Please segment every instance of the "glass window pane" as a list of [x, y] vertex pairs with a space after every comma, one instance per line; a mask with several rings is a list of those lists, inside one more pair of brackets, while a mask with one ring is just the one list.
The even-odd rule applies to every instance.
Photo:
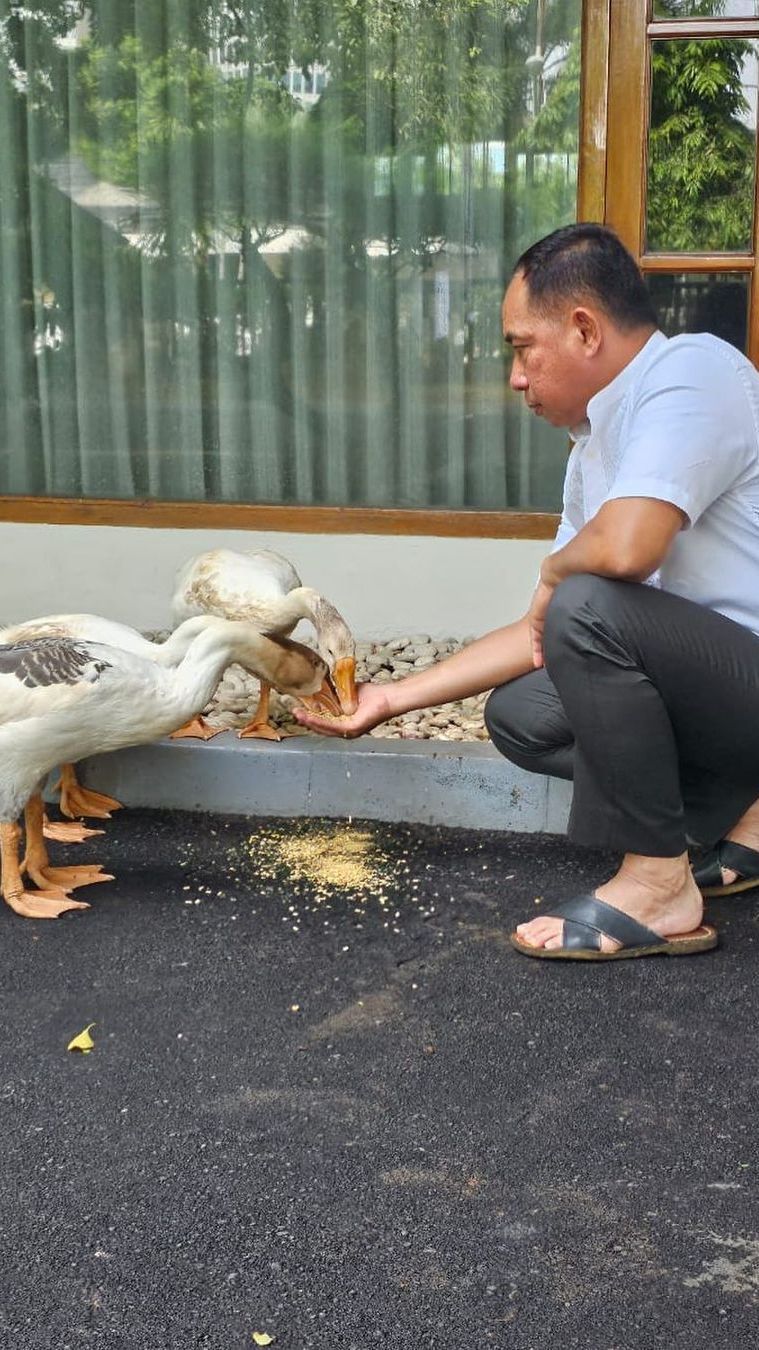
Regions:
[[754, 188], [756, 154], [758, 42], [726, 37], [721, 40], [654, 42], [651, 117], [649, 139], [647, 212], [647, 248], [652, 251], [748, 251], [752, 248]]
[[749, 280], [746, 274], [730, 273], [698, 274], [694, 273], [649, 274], [646, 280], [659, 316], [660, 326], [669, 337], [686, 332], [709, 332], [731, 343], [744, 352], [747, 345]]
[[71, 496], [462, 508], [556, 508], [560, 502], [566, 436], [533, 419], [509, 389], [498, 313], [503, 285], [518, 254], [537, 237], [576, 217], [581, 1], [444, 0], [388, 5], [382, 0], [325, 0], [317, 5], [225, 4], [204, 0], [91, 0], [76, 24], [69, 0], [47, 0], [42, 23], [38, 6], [16, 6], [0, 52], [0, 308], [0, 492]]
[[654, 19], [681, 19], [710, 17], [721, 18], [759, 18], [759, 0], [654, 0]]

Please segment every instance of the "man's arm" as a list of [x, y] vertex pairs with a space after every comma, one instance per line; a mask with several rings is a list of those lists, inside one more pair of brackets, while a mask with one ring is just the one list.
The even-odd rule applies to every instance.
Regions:
[[297, 720], [314, 730], [336, 735], [357, 736], [393, 717], [413, 709], [420, 709], [463, 698], [489, 690], [533, 669], [527, 616], [519, 621], [486, 634], [452, 656], [420, 672], [397, 681], [379, 684], [366, 683], [359, 686], [359, 707], [352, 716], [333, 719], [320, 718], [300, 709], [296, 709]]
[[592, 519], [563, 547], [545, 558], [541, 567], [541, 579], [549, 588], [554, 588], [569, 576], [576, 573], [588, 573], [630, 581], [645, 581], [661, 565], [677, 535], [687, 522], [685, 514], [670, 502], [646, 497], [629, 497], [606, 502]]
[[545, 610], [557, 584], [576, 571], [630, 580], [643, 580], [657, 569], [686, 518], [681, 511], [668, 503], [652, 499], [630, 498], [606, 503], [593, 520], [581, 529], [565, 546], [543, 560], [541, 580], [528, 616], [482, 637], [454, 655], [417, 674], [389, 683], [359, 685], [359, 707], [352, 716], [335, 719], [320, 718], [298, 708], [295, 714], [298, 721], [312, 729], [334, 735], [357, 736], [401, 713], [463, 698], [492, 689], [542, 665], [542, 632]]

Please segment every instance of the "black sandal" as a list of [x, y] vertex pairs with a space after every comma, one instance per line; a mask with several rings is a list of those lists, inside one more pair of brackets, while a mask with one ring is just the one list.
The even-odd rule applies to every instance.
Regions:
[[[600, 961], [641, 957], [651, 955], [689, 955], [712, 949], [718, 944], [718, 932], [710, 925], [701, 925], [690, 933], [663, 937], [590, 893], [573, 898], [561, 904], [546, 915], [564, 919], [563, 947], [551, 949], [531, 946], [523, 942], [515, 932], [511, 936], [512, 945], [524, 955], [537, 958]], [[600, 950], [602, 934], [622, 944], [619, 949], [609, 952]]]
[[[759, 886], [759, 852], [729, 840], [722, 840], [692, 867], [692, 875], [703, 895], [709, 897], [734, 894]], [[737, 873], [736, 881], [725, 884], [722, 879], [722, 867]]]

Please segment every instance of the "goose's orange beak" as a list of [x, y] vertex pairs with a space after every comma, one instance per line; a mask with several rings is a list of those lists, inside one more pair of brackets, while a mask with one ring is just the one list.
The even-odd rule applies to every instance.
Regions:
[[336, 662], [332, 675], [333, 683], [339, 699], [341, 712], [345, 715], [352, 715], [358, 707], [358, 696], [355, 677], [356, 667], [355, 657], [345, 657]]
[[300, 695], [300, 702], [308, 709], [316, 715], [321, 715], [325, 714], [336, 717], [341, 715], [341, 706], [337, 698], [328, 674], [326, 674], [318, 692], [312, 695]]

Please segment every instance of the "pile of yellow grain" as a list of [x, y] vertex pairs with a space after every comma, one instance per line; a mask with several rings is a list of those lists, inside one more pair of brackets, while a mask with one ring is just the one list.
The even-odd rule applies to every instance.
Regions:
[[249, 837], [248, 851], [262, 877], [281, 877], [284, 872], [293, 882], [306, 882], [317, 891], [340, 890], [351, 892], [381, 892], [387, 883], [389, 872], [389, 859], [379, 848], [373, 833], [364, 829], [357, 829], [342, 823], [303, 830], [264, 829]]

